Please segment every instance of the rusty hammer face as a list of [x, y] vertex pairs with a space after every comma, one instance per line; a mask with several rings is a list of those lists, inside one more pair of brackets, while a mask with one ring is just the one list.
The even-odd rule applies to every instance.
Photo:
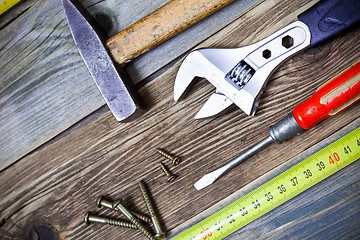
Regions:
[[62, 0], [63, 5], [70, 29], [79, 52], [87, 67], [96, 84], [108, 106], [115, 117], [117, 121], [122, 121], [131, 116], [140, 109], [141, 103], [140, 98], [135, 91], [131, 91], [129, 86], [130, 82], [126, 74], [116, 67], [108, 53], [103, 43], [106, 35], [102, 31], [92, 17], [81, 4], [76, 1]]

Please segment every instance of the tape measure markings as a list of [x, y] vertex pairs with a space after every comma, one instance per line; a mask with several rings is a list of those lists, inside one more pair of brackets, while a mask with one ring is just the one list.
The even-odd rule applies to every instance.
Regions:
[[172, 239], [206, 240], [219, 239], [227, 236], [237, 230], [284, 203], [328, 177], [346, 166], [360, 158], [360, 128], [358, 128], [297, 164], [230, 204], [215, 213], [202, 221], [176, 236]]

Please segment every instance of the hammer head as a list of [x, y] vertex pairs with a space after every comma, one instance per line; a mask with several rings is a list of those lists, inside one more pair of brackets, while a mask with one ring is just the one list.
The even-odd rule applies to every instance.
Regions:
[[129, 81], [125, 72], [118, 71], [107, 51], [103, 43], [105, 35], [102, 33], [100, 28], [91, 16], [82, 5], [75, 0], [62, 0], [62, 4], [64, 8], [66, 17], [74, 40], [80, 54], [103, 97], [111, 111], [117, 120], [120, 121], [127, 119], [140, 109], [141, 102], [140, 99], [135, 92], [130, 90], [129, 85]]

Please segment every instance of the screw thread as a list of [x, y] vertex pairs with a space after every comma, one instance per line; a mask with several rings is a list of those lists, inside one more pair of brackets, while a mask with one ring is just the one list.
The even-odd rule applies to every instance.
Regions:
[[99, 223], [104, 224], [113, 225], [121, 227], [137, 229], [137, 227], [131, 223], [119, 220], [108, 218], [103, 217], [95, 215], [90, 212], [88, 212], [85, 216], [85, 221], [87, 224], [94, 223]]
[[[116, 211], [121, 212], [119, 208], [113, 208], [113, 202], [104, 198], [102, 195], [99, 199], [98, 197], [97, 203], [98, 207], [104, 207], [115, 210]], [[148, 216], [144, 214], [132, 211], [128, 211], [137, 218], [147, 223], [151, 223], [151, 218]]]
[[160, 163], [160, 166], [161, 168], [168, 178], [167, 179], [168, 182], [171, 182], [175, 180], [176, 176], [170, 173], [163, 163]]
[[156, 151], [166, 158], [172, 161], [173, 165], [178, 165], [180, 163], [181, 159], [181, 158], [182, 157], [173, 155], [166, 151], [162, 149], [158, 148], [157, 147]]
[[155, 239], [149, 231], [133, 216], [121, 203], [121, 201], [118, 201], [113, 205], [113, 209], [118, 208], [119, 208], [122, 213], [142, 232], [147, 238], [151, 240], [155, 240]]
[[139, 183], [139, 187], [145, 202], [148, 210], [150, 214], [152, 222], [154, 226], [156, 234], [155, 237], [158, 239], [165, 237], [166, 233], [161, 229], [161, 225], [155, 212], [152, 204], [148, 193], [144, 184], [141, 180]]
[[163, 171], [166, 175], [166, 176], [170, 177], [171, 175], [171, 174], [168, 170], [163, 163], [160, 163], [160, 166]]
[[175, 157], [166, 151], [162, 149], [158, 148], [156, 150], [158, 153], [171, 160]]
[[109, 225], [113, 225], [126, 228], [138, 229], [138, 227], [135, 227], [137, 226], [129, 222], [126, 222], [118, 220], [108, 218], [107, 217], [106, 222]]
[[140, 181], [139, 184], [140, 190], [144, 199], [145, 202], [148, 210], [150, 214], [150, 215], [152, 218], [155, 214], [152, 204], [151, 204], [149, 196], [145, 187], [143, 183], [143, 182]]
[[151, 223], [151, 218], [148, 216], [144, 215], [140, 213], [131, 211], [132, 214], [137, 218], [147, 223]]
[[151, 240], [155, 240], [155, 239], [149, 231], [134, 218], [130, 219], [130, 221], [144, 234], [147, 238]]

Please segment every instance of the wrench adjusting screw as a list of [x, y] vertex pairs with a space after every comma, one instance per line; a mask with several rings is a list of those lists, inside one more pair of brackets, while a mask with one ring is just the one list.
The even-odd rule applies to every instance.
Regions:
[[156, 151], [168, 159], [172, 161], [173, 165], [178, 165], [180, 163], [181, 157], [179, 156], [173, 155], [166, 151], [162, 149], [158, 148], [157, 147]]
[[[105, 207], [117, 211], [121, 212], [119, 208], [118, 207], [114, 208], [113, 207], [113, 202], [109, 200], [104, 198], [104, 196], [102, 196], [97, 199], [97, 205], [100, 209], [100, 207]], [[139, 213], [131, 211], [130, 212], [131, 214], [137, 218], [147, 223], [151, 223], [152, 222], [150, 217], [144, 214]]]
[[104, 224], [117, 226], [121, 227], [134, 229], [138, 229], [135, 225], [130, 222], [127, 222], [113, 219], [109, 218], [102, 217], [95, 215], [90, 212], [87, 212], [85, 216], [85, 222], [86, 224], [95, 223], [100, 223]]
[[113, 209], [118, 208], [131, 222], [132, 223], [149, 239], [151, 240], [155, 240], [155, 239], [149, 231], [133, 216], [129, 211], [121, 202], [121, 200], [120, 200], [115, 203], [114, 203], [112, 207]]
[[146, 204], [148, 210], [150, 214], [153, 225], [156, 233], [154, 237], [157, 239], [162, 239], [164, 238], [166, 234], [161, 228], [160, 222], [159, 221], [157, 215], [156, 215], [148, 194], [145, 186], [143, 182], [140, 181], [139, 183], [139, 187]]
[[160, 166], [161, 168], [168, 178], [167, 179], [168, 182], [171, 182], [175, 180], [176, 176], [170, 173], [168, 169], [166, 169], [165, 165], [162, 163], [160, 163]]

